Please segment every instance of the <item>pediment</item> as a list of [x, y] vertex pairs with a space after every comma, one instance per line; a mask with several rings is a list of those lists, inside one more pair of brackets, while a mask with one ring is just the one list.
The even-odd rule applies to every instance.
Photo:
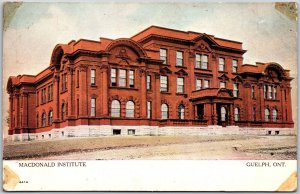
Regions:
[[224, 89], [220, 89], [217, 95], [219, 97], [225, 97], [229, 98], [233, 97], [232, 91], [228, 89], [222, 88]]
[[212, 46], [220, 45], [216, 42], [210, 37], [206, 34], [204, 34], [206, 33], [202, 34], [192, 40], [195, 42], [197, 43], [195, 44], [199, 44], [199, 42], [202, 43], [200, 42], [204, 42], [209, 45], [214, 45]]
[[160, 69], [160, 73], [163, 74], [170, 74], [172, 72], [168, 67], [164, 67]]
[[186, 76], [189, 74], [187, 72], [182, 69], [181, 69], [178, 71], [174, 73], [181, 76]]
[[232, 80], [235, 82], [241, 82], [242, 84], [243, 80], [240, 76], [236, 75], [238, 76], [235, 76]]
[[220, 79], [224, 81], [227, 80], [229, 80], [229, 78], [226, 74], [222, 74], [222, 75], [218, 77]]

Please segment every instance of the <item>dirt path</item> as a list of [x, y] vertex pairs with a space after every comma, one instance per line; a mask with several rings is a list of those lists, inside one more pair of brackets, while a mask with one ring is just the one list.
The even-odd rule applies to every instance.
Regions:
[[57, 160], [55, 159], [70, 160], [88, 159], [95, 160], [105, 160], [116, 159], [120, 160], [135, 159], [189, 159], [218, 159], [222, 160], [231, 159], [237, 160], [250, 159], [296, 159], [296, 136], [264, 136], [259, 138], [251, 137], [244, 139], [245, 138], [235, 140], [227, 139], [220, 141], [213, 141], [193, 142], [189, 143], [184, 141], [166, 145], [150, 145], [139, 147], [140, 146], [125, 147], [121, 147], [104, 150], [87, 151], [78, 153], [71, 153], [63, 155], [43, 157], [37, 159]]

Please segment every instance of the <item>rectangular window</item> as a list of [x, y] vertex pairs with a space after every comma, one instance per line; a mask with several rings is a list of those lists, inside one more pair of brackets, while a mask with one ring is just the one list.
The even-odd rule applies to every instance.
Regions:
[[264, 98], [267, 99], [267, 85], [264, 85]]
[[90, 115], [93, 116], [97, 115], [96, 114], [96, 99], [95, 98], [91, 98], [91, 111]]
[[111, 71], [111, 86], [116, 86], [117, 84], [116, 79], [117, 81], [116, 73], [116, 69], [112, 68]]
[[196, 90], [201, 90], [202, 86], [202, 80], [200, 79], [196, 79]]
[[209, 80], [204, 80], [204, 89], [207, 88], [209, 88]]
[[208, 56], [206, 55], [202, 55], [202, 60], [201, 69], [208, 69]]
[[39, 103], [39, 91], [37, 91], [36, 96], [36, 104], [38, 107]]
[[177, 51], [176, 54], [176, 65], [179, 66], [183, 66], [183, 52], [181, 51]]
[[91, 69], [91, 85], [95, 85], [96, 83], [96, 70], [95, 69]]
[[62, 91], [66, 91], [67, 89], [67, 73], [63, 73], [65, 74], [62, 74]]
[[196, 61], [195, 68], [206, 69], [208, 68], [208, 57], [209, 56], [205, 55], [196, 54]]
[[168, 77], [166, 76], [160, 76], [160, 91], [165, 92], [169, 91], [168, 90]]
[[224, 69], [225, 65], [225, 59], [223, 58], [219, 58], [219, 71], [224, 71], [225, 67]]
[[129, 86], [130, 88], [134, 88], [134, 72], [135, 71], [131, 70], [129, 72]]
[[235, 83], [233, 85], [233, 95], [234, 97], [238, 97], [238, 90], [239, 92], [238, 88], [238, 84], [236, 83]]
[[220, 88], [226, 88], [226, 83], [224, 82], [220, 82]]
[[276, 92], [277, 88], [275, 85], [273, 88], [273, 99], [275, 100], [277, 97], [277, 90]]
[[177, 78], [177, 93], [184, 93], [184, 78]]
[[253, 107], [253, 121], [256, 121], [256, 109], [257, 108]]
[[268, 99], [272, 99], [272, 88], [269, 84], [268, 89]]
[[54, 100], [53, 99], [53, 85], [52, 84], [48, 86], [48, 101]]
[[79, 116], [79, 99], [77, 99], [77, 116]]
[[232, 60], [232, 71], [233, 73], [237, 73], [238, 65], [238, 61], [236, 60]]
[[42, 94], [41, 98], [42, 100], [42, 104], [46, 103], [46, 88], [43, 88], [42, 90]]
[[119, 74], [119, 86], [122, 87], [126, 87], [126, 70], [120, 69]]
[[167, 64], [167, 50], [165, 49], [160, 49], [160, 60], [163, 60], [163, 64]]
[[151, 101], [147, 101], [147, 118], [150, 119], [151, 117], [151, 111], [152, 113], [151, 108]]
[[251, 88], [251, 98], [254, 99], [255, 99], [255, 87], [253, 85]]
[[147, 75], [147, 90], [151, 90], [151, 76], [149, 75]]

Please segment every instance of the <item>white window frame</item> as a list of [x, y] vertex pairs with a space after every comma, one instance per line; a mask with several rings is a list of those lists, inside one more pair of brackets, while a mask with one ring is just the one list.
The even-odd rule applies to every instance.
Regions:
[[201, 90], [202, 88], [202, 80], [200, 79], [196, 79], [196, 90]]
[[233, 59], [232, 62], [232, 71], [233, 73], [237, 73], [238, 67], [238, 60]]
[[219, 69], [217, 70], [221, 71], [225, 71], [225, 58], [220, 57], [219, 60]]
[[96, 70], [95, 69], [91, 69], [91, 85], [96, 85]]
[[204, 80], [204, 84], [203, 88], [206, 89], [206, 88], [210, 88], [210, 80]]
[[111, 86], [117, 86], [117, 69], [113, 68], [111, 70]]
[[234, 97], [238, 97], [239, 95], [239, 87], [238, 83], [233, 83], [233, 95]]
[[134, 75], [135, 71], [133, 70], [129, 70], [129, 86], [130, 88], [134, 88], [135, 85], [134, 81], [135, 83], [135, 76]]
[[151, 90], [151, 75], [147, 75], [147, 79], [146, 77], [147, 81], [146, 79], [147, 85], [147, 90]]
[[237, 106], [234, 110], [234, 121], [239, 121], [240, 119], [240, 110]]
[[161, 48], [160, 48], [160, 60], [163, 60], [163, 64], [167, 64], [167, 52], [168, 54], [167, 49]]
[[90, 116], [94, 117], [95, 115], [96, 117], [96, 98], [91, 98], [91, 107], [89, 108], [91, 108], [90, 112]]
[[164, 104], [161, 105], [161, 119], [168, 119], [169, 115], [169, 109], [168, 105], [164, 103]]
[[119, 86], [122, 87], [126, 87], [127, 85], [127, 71], [124, 69], [119, 69]]
[[184, 78], [182, 77], [177, 77], [177, 93], [184, 93]]
[[152, 102], [151, 101], [147, 101], [147, 119], [150, 119], [152, 116], [151, 117], [152, 113]]
[[182, 104], [181, 103], [178, 107], [178, 119], [185, 119], [185, 106]]
[[135, 116], [135, 103], [132, 101], [127, 101], [126, 106], [126, 117], [129, 118], [134, 118]]
[[120, 117], [121, 115], [121, 108], [120, 101], [118, 100], [113, 100], [111, 103], [111, 117]]
[[226, 82], [222, 81], [220, 81], [220, 88], [226, 88]]
[[176, 66], [183, 66], [184, 65], [183, 62], [183, 51], [176, 51]]
[[168, 76], [161, 75], [160, 78], [160, 91], [163, 92], [168, 92]]

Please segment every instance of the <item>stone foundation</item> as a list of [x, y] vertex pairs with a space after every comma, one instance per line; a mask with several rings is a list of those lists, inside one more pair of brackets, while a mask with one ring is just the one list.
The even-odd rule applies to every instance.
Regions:
[[85, 137], [108, 136], [117, 135], [126, 136], [130, 135], [141, 136], [152, 136], [169, 135], [173, 136], [182, 135], [232, 135], [236, 134], [265, 135], [295, 135], [295, 129], [291, 128], [241, 128], [237, 126], [229, 126], [225, 127], [214, 125], [209, 126], [205, 127], [178, 127], [170, 126], [166, 127], [150, 126], [116, 126], [106, 125], [98, 126], [84, 125], [79, 126], [69, 126], [64, 128], [58, 129], [52, 129], [51, 131], [39, 133], [31, 134], [24, 133], [22, 134], [16, 134], [8, 136], [7, 140], [8, 142], [15, 141], [40, 140], [69, 138], [80, 137]]

